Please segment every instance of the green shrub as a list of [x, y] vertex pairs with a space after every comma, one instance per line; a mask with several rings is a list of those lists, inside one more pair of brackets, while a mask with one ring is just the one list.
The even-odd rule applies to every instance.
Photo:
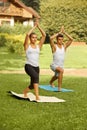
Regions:
[[0, 35], [0, 47], [6, 46], [5, 45], [6, 41], [5, 35], [1, 34], [3, 35]]
[[13, 53], [15, 52], [14, 45], [12, 41], [8, 43], [7, 41], [7, 44], [8, 50]]
[[29, 31], [29, 29], [32, 27], [28, 26], [23, 26], [22, 24], [16, 23], [13, 28], [12, 26], [11, 26], [7, 24], [5, 24], [2, 26], [0, 26], [0, 33], [6, 33], [12, 35], [17, 35], [24, 34]]
[[23, 47], [24, 37], [26, 36], [22, 35], [11, 35], [3, 33], [1, 34], [0, 35], [0, 47], [7, 46], [8, 50], [13, 53], [17, 53], [22, 54], [23, 52]]
[[8, 48], [10, 51], [10, 52], [15, 53], [22, 54], [23, 52], [23, 42], [21, 40], [12, 38], [9, 38], [6, 44]]

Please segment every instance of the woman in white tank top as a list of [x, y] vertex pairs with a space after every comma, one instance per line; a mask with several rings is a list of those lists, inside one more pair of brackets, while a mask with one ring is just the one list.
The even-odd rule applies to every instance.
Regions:
[[[39, 25], [38, 21], [36, 21], [34, 26], [26, 35], [24, 45], [24, 49], [26, 54], [26, 58], [25, 71], [30, 77], [31, 81], [29, 86], [28, 87], [24, 89], [23, 94], [24, 92], [24, 97], [27, 97], [27, 94], [29, 90], [34, 88], [36, 97], [36, 100], [39, 100], [39, 92], [38, 88], [39, 82], [39, 58], [40, 50], [45, 40], [46, 35], [45, 33]], [[37, 27], [41, 33], [42, 36], [38, 45], [36, 43], [37, 39], [37, 35], [33, 32]], [[29, 41], [30, 39], [30, 43], [28, 43]]]
[[[58, 81], [58, 91], [61, 91], [62, 83], [63, 74], [64, 70], [63, 67], [64, 69], [64, 62], [65, 52], [67, 48], [68, 47], [69, 47], [73, 40], [73, 38], [67, 34], [64, 30], [64, 28], [62, 25], [61, 30], [60, 32], [55, 34], [50, 37], [50, 45], [52, 50], [53, 56], [53, 60], [51, 66], [50, 64], [51, 69], [55, 72], [54, 76], [51, 78], [50, 83], [50, 84], [53, 88], [54, 86], [53, 82], [57, 79]], [[63, 35], [64, 33], [69, 40], [64, 44], [63, 43]], [[56, 41], [57, 41], [55, 45], [54, 40], [56, 37]]]

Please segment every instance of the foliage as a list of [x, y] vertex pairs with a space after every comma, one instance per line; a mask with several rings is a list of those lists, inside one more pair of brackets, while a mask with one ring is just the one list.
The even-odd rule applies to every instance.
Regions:
[[9, 25], [4, 24], [4, 25], [0, 27], [0, 47], [3, 46], [7, 46], [10, 51], [13, 52], [20, 54], [24, 53], [23, 52], [23, 46], [25, 35], [25, 33], [27, 33], [31, 27], [30, 26], [26, 26], [28, 27], [21, 25], [23, 24], [16, 23], [14, 27], [12, 27]]
[[32, 27], [28, 26], [23, 26], [22, 24], [18, 23], [16, 23], [14, 27], [11, 26], [7, 24], [5, 24], [2, 26], [0, 26], [0, 33], [6, 33], [12, 35], [20, 35], [21, 34], [22, 35], [29, 31], [29, 29]]
[[23, 1], [25, 5], [28, 6], [32, 7], [34, 9], [39, 12], [39, 5], [40, 1], [38, 0], [22, 0], [22, 3]]
[[56, 0], [46, 0], [42, 1], [42, 0], [40, 2], [40, 13], [42, 18], [41, 21], [42, 24], [48, 34], [52, 34], [59, 31], [62, 25], [66, 26], [65, 27], [65, 30], [72, 35], [74, 39], [79, 41], [85, 41], [86, 43], [87, 39], [87, 30], [86, 32], [87, 24], [87, 19], [86, 21], [87, 13], [87, 1], [85, 0], [79, 0], [79, 3], [78, 0], [60, 0], [62, 1]]
[[8, 48], [10, 52], [15, 53], [13, 52], [20, 54], [24, 53], [23, 52], [23, 42], [19, 41], [21, 40], [16, 40], [12, 39], [10, 41], [9, 39], [7, 43], [6, 43]]
[[1, 34], [0, 37], [0, 47], [1, 47], [5, 46], [6, 40], [5, 35]]
[[[5, 46], [6, 45], [10, 51], [15, 53], [22, 54], [23, 52], [23, 45], [26, 33], [28, 32], [31, 27], [29, 26], [24, 26], [21, 24], [17, 23], [17, 25], [16, 23], [14, 27], [11, 27], [11, 26], [4, 24], [4, 25], [0, 27], [0, 33], [1, 31], [0, 36], [0, 47], [3, 46]], [[40, 39], [41, 35], [41, 34], [38, 30], [37, 28], [34, 32], [37, 34], [38, 38], [38, 41]]]
[[[29, 26], [23, 26], [22, 24], [16, 23], [14, 27], [12, 27], [9, 25], [4, 24], [4, 25], [0, 27], [0, 47], [3, 46], [5, 46], [6, 45], [11, 52], [15, 52], [21, 54], [22, 54], [23, 50], [23, 45], [26, 33], [30, 30], [31, 27]], [[38, 41], [40, 39], [41, 35], [41, 34], [38, 30], [37, 28], [34, 32], [37, 34], [38, 38]]]
[[0, 35], [0, 46], [3, 47], [1, 46], [6, 46], [10, 52], [14, 53], [15, 51], [15, 53], [22, 54], [23, 52], [23, 45], [24, 39], [22, 35], [9, 35], [5, 33], [6, 34], [2, 33]]

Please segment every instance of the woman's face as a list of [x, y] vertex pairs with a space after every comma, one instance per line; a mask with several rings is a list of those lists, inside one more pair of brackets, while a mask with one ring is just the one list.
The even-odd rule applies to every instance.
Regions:
[[36, 43], [37, 39], [37, 35], [36, 34], [32, 34], [30, 38], [30, 42], [34, 44]]

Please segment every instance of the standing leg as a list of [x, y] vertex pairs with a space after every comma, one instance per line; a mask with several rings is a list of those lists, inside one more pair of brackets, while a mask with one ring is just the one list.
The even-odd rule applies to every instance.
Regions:
[[38, 83], [34, 83], [34, 91], [35, 89], [36, 100], [40, 100], [39, 95]]
[[62, 83], [63, 76], [63, 72], [60, 72], [58, 78], [58, 91], [61, 91]]
[[39, 85], [39, 71], [40, 73], [39, 67], [36, 67], [35, 69], [36, 73], [34, 79], [34, 83], [33, 84], [35, 92], [36, 98], [36, 100], [40, 100], [39, 95], [39, 87], [38, 89]]
[[58, 77], [58, 91], [61, 91], [62, 83], [63, 75], [64, 69], [60, 67], [57, 67], [56, 70], [59, 74]]

